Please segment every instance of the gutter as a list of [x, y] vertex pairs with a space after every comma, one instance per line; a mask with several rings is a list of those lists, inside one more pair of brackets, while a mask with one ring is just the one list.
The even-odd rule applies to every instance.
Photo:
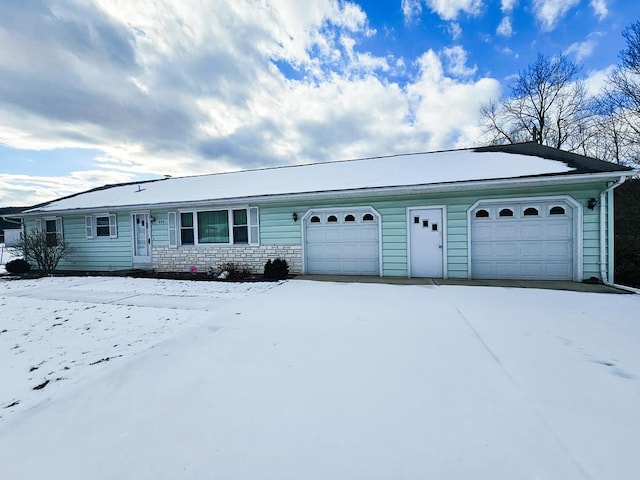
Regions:
[[18, 217], [14, 216], [10, 217], [6, 217], [2, 216], [4, 217], [0, 217], [4, 221], [8, 223], [16, 224], [21, 226], [23, 224], [21, 223], [23, 222], [14, 220], [14, 219]]
[[354, 188], [343, 190], [332, 190], [291, 193], [281, 193], [225, 198], [215, 198], [168, 202], [152, 202], [124, 205], [104, 205], [86, 208], [46, 209], [46, 205], [43, 209], [28, 210], [17, 216], [21, 218], [47, 215], [64, 214], [81, 214], [107, 210], [111, 212], [122, 211], [161, 209], [180, 209], [216, 205], [240, 205], [246, 203], [274, 203], [315, 201], [325, 199], [355, 199], [365, 196], [381, 197], [400, 194], [405, 195], [429, 194], [496, 189], [511, 187], [537, 187], [552, 186], [558, 184], [582, 184], [600, 181], [609, 181], [623, 177], [636, 175], [637, 171], [632, 171], [625, 174], [609, 172], [602, 172], [587, 174], [560, 175], [546, 176], [484, 180], [460, 181], [436, 184], [425, 184], [394, 186]]
[[[601, 192], [600, 198], [600, 273], [602, 282], [608, 286], [615, 286], [609, 278], [607, 267], [613, 266], [614, 239], [613, 230], [613, 194], [609, 200], [608, 198], [605, 206], [605, 198], [626, 181], [627, 176], [621, 176], [618, 181], [612, 184], [606, 189]], [[608, 235], [606, 235], [607, 231], [606, 224], [607, 219], [609, 223]], [[607, 246], [609, 255], [607, 263]], [[605, 213], [609, 214], [605, 220]]]

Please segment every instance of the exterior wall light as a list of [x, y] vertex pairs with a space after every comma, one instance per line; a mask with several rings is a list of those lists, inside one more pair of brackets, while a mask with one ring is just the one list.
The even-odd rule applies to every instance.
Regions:
[[590, 198], [587, 203], [587, 208], [591, 210], [593, 210], [597, 204], [597, 202], [596, 198]]
[[296, 222], [297, 222], [298, 218], [298, 216], [296, 212], [293, 212], [292, 215], [293, 221]]

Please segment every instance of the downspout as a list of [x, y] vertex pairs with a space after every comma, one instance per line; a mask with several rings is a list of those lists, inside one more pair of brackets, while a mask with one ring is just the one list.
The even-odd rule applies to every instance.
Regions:
[[[600, 198], [600, 273], [602, 282], [606, 285], [612, 286], [614, 284], [608, 279], [607, 264], [607, 238], [613, 240], [612, 231], [609, 231], [607, 236], [606, 221], [605, 215], [606, 211], [605, 204], [605, 199], [607, 195], [626, 181], [626, 176], [621, 176], [619, 180], [611, 185], [600, 193]], [[613, 257], [613, 243], [611, 240], [609, 251], [609, 262]], [[609, 209], [609, 213], [612, 214], [613, 210], [609, 204], [614, 202], [607, 202], [607, 206]]]

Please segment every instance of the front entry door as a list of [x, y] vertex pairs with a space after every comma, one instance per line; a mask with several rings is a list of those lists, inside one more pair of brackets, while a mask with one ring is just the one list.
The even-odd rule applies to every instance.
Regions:
[[151, 264], [151, 231], [149, 217], [149, 213], [137, 213], [132, 215], [133, 248], [133, 261], [134, 265], [139, 264]]
[[418, 277], [443, 278], [444, 263], [443, 248], [443, 208], [430, 208], [428, 209], [409, 209], [410, 251], [410, 277]]

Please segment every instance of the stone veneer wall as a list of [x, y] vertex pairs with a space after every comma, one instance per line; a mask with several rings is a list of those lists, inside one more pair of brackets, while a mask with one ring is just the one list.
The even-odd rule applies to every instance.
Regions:
[[182, 246], [178, 248], [153, 246], [152, 250], [153, 268], [159, 272], [189, 272], [192, 266], [196, 267], [198, 272], [205, 272], [211, 267], [217, 269], [220, 265], [229, 262], [248, 266], [253, 273], [261, 274], [264, 270], [264, 266], [267, 260], [278, 258], [286, 260], [290, 269], [290, 273], [297, 274], [302, 273], [302, 251], [300, 245], [261, 245], [259, 246], [225, 246], [221, 247], [205, 246], [194, 247], [190, 246]]

